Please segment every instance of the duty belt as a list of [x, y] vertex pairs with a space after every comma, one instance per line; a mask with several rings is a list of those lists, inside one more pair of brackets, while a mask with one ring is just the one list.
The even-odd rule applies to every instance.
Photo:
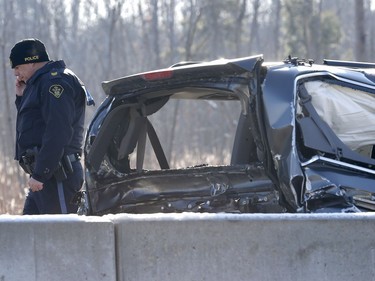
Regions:
[[[73, 154], [64, 155], [58, 165], [58, 169], [54, 172], [54, 176], [59, 180], [63, 180], [67, 178], [67, 175], [73, 172], [73, 168], [71, 164], [77, 161], [80, 161], [81, 158], [80, 153], [71, 153]], [[26, 154], [22, 156], [21, 160], [19, 162], [21, 166], [25, 171], [26, 173], [31, 174], [33, 173], [35, 167], [35, 163], [38, 151], [35, 149], [31, 150], [31, 149], [26, 151]]]

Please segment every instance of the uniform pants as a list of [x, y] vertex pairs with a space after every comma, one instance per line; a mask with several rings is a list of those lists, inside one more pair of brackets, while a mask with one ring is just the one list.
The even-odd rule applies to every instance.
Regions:
[[66, 180], [58, 183], [54, 177], [45, 182], [41, 191], [33, 192], [30, 189], [26, 198], [23, 211], [23, 215], [51, 214], [76, 213], [78, 206], [71, 203], [74, 196], [81, 188], [83, 183], [83, 170], [80, 161], [72, 162], [73, 173], [69, 174]]

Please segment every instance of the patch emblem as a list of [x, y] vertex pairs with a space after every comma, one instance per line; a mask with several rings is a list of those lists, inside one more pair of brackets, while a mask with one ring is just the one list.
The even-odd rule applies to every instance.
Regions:
[[52, 85], [49, 89], [49, 92], [54, 96], [57, 98], [59, 98], [62, 94], [64, 90], [64, 88], [60, 85], [54, 84], [56, 85]]

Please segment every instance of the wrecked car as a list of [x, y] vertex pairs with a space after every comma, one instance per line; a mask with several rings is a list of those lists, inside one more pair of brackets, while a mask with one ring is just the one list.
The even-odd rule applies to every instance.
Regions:
[[[375, 143], [375, 65], [367, 63], [327, 60], [322, 64], [291, 57], [281, 62], [265, 62], [262, 55], [243, 58], [194, 63], [180, 63], [169, 68], [142, 73], [108, 81], [102, 84], [106, 97], [98, 109], [88, 128], [84, 150], [86, 175], [80, 206], [80, 214], [97, 215], [113, 213], [204, 212], [248, 213], [317, 212], [363, 212], [375, 210], [375, 153], [373, 147]], [[208, 153], [199, 149], [206, 148]]]

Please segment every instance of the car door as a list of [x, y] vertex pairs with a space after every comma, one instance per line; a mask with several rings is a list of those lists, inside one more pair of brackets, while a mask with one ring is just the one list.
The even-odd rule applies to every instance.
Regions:
[[297, 85], [297, 106], [296, 110], [297, 136], [300, 160], [305, 176], [304, 188], [301, 199], [307, 211], [345, 210], [343, 211], [375, 210], [375, 163], [373, 149], [375, 142], [375, 86], [349, 79], [327, 74], [328, 75], [312, 75], [299, 79]]

